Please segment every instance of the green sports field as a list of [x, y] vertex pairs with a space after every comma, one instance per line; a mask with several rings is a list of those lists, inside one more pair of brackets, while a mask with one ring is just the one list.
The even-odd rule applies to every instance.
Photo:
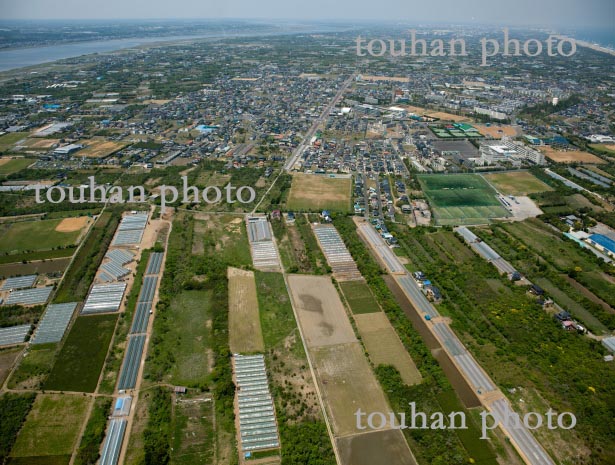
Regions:
[[432, 207], [436, 224], [443, 225], [480, 224], [489, 223], [491, 219], [510, 216], [508, 212], [501, 204], [497, 198], [495, 190], [479, 175], [467, 174], [455, 174], [453, 175], [423, 175], [418, 177], [420, 184]]

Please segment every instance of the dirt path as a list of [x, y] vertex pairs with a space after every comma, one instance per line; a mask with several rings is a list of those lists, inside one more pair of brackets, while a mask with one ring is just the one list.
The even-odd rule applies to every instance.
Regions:
[[82, 439], [89, 420], [95, 404], [97, 398], [92, 397], [85, 416], [84, 421], [80, 429], [78, 437], [80, 439], [76, 441], [73, 449], [71, 453], [71, 458], [68, 465], [73, 465], [75, 461], [77, 453], [81, 440]]
[[[143, 379], [144, 366], [153, 330], [153, 325], [156, 314], [155, 308], [159, 298], [159, 290], [162, 280], [164, 274], [168, 249], [168, 243], [172, 230], [172, 221], [158, 220], [154, 223], [147, 226], [154, 228], [159, 227], [166, 223], [168, 229], [164, 246], [165, 250], [160, 270], [158, 275], [159, 277], [152, 304], [153, 313], [149, 319], [146, 334], [146, 340], [135, 384], [135, 388], [127, 393], [132, 395], [132, 402], [130, 412], [127, 418], [127, 425], [118, 461], [122, 465], [125, 461], [131, 433], [135, 420], [136, 407], [140, 396]], [[150, 386], [143, 390], [151, 389]], [[118, 392], [115, 396], [119, 396]]]

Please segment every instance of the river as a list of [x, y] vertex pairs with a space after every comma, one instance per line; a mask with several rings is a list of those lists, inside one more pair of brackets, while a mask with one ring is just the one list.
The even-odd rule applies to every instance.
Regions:
[[93, 41], [38, 47], [4, 50], [0, 51], [0, 72], [5, 71], [52, 62], [57, 60], [69, 58], [96, 53], [101, 53], [108, 52], [160, 42], [169, 42], [183, 40], [211, 37], [207, 35], [199, 35], [197, 36], [175, 36], [159, 37], [137, 38], [116, 39], [97, 41]]

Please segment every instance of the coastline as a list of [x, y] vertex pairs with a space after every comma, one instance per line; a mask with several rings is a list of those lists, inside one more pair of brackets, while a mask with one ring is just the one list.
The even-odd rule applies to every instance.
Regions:
[[615, 57], [615, 50], [593, 43], [583, 40], [578, 40], [573, 37], [562, 35], [555, 35], [556, 38], [561, 39], [567, 39], [574, 40], [577, 45], [586, 48], [592, 49], [592, 50], [608, 54]]

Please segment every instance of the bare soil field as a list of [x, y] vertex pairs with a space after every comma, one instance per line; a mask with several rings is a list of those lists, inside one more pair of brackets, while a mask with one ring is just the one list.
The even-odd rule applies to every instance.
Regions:
[[22, 144], [26, 149], [33, 150], [37, 150], [44, 151], [50, 149], [54, 145], [59, 143], [61, 141], [58, 139], [28, 139]]
[[575, 162], [593, 164], [604, 164], [607, 162], [588, 152], [578, 150], [558, 151], [550, 147], [540, 148], [547, 158], [557, 163], [571, 163]]
[[312, 276], [290, 275], [288, 279], [291, 294], [308, 348], [355, 342], [357, 341], [343, 305], [338, 294], [329, 277], [321, 276]]
[[400, 373], [403, 381], [409, 385], [421, 383], [422, 377], [412, 359], [409, 355], [387, 317], [382, 311], [376, 313], [362, 314], [354, 315], [357, 328], [371, 360], [376, 366], [381, 365], [393, 365]]
[[260, 322], [254, 272], [228, 267], [227, 274], [229, 281], [229, 345], [232, 353], [251, 353], [264, 351], [264, 344]]
[[415, 465], [416, 461], [412, 455], [401, 430], [387, 430], [385, 431], [374, 431], [364, 434], [338, 439], [337, 441], [342, 463], [356, 465]]
[[410, 112], [414, 113], [420, 116], [426, 116], [432, 118], [437, 118], [441, 120], [457, 122], [466, 121], [470, 121], [470, 118], [463, 116], [456, 115], [444, 112], [441, 112], [423, 108], [409, 105], [400, 105], [400, 107], [405, 109]]
[[0, 386], [2, 386], [5, 380], [17, 357], [20, 353], [22, 351], [22, 347], [16, 347], [0, 351]]
[[56, 226], [55, 231], [60, 232], [71, 232], [78, 231], [84, 228], [89, 222], [90, 218], [86, 216], [81, 217], [73, 218], [65, 218]]
[[34, 261], [26, 263], [12, 263], [0, 265], [0, 276], [6, 276], [4, 277], [12, 276], [34, 274], [44, 274], [62, 272], [67, 268], [71, 258], [62, 258], [42, 261]]
[[102, 139], [92, 139], [84, 142], [85, 148], [78, 152], [78, 156], [92, 158], [104, 158], [122, 149], [126, 144], [121, 142], [109, 141]]
[[505, 125], [494, 125], [488, 126], [481, 124], [472, 124], [477, 129], [479, 133], [485, 136], [496, 139], [500, 139], [504, 136], [508, 136], [512, 137], [517, 136], [519, 131], [517, 126]]
[[406, 77], [398, 77], [378, 76], [366, 75], [362, 75], [361, 78], [364, 81], [370, 81], [377, 82], [384, 81], [399, 82], [408, 83], [410, 78]]
[[353, 181], [349, 178], [332, 178], [325, 175], [308, 174], [298, 173], [293, 176], [292, 184], [287, 203], [288, 209], [302, 211], [317, 211], [325, 209], [346, 212], [350, 211], [351, 185]]
[[359, 343], [350, 343], [312, 349], [313, 357], [318, 380], [330, 417], [335, 436], [342, 437], [363, 432], [357, 428], [355, 412], [360, 408], [364, 412], [381, 412], [387, 414], [390, 410], [382, 390], [375, 377]]

